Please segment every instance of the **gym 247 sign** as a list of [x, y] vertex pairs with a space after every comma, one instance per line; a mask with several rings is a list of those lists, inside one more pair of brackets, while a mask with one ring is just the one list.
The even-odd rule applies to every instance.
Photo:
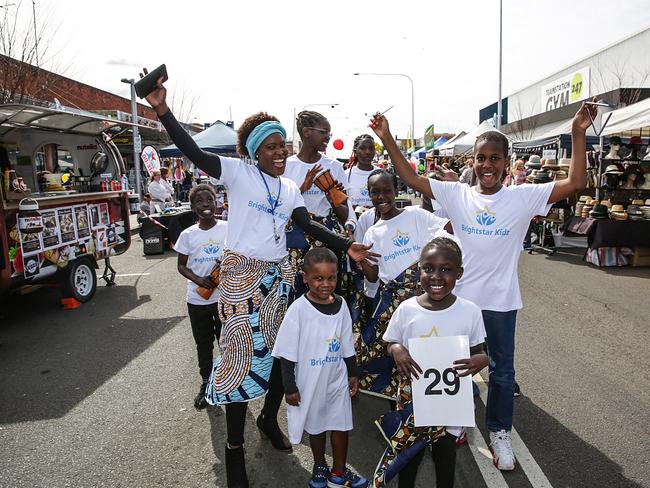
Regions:
[[545, 85], [541, 89], [541, 102], [542, 111], [550, 111], [585, 99], [589, 97], [590, 88], [589, 81], [589, 67], [587, 66]]

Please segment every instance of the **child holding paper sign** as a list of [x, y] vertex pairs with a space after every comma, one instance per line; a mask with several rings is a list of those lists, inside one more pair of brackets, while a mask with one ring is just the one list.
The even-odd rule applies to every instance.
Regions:
[[[194, 401], [195, 408], [202, 409], [207, 407], [205, 392], [213, 365], [213, 343], [220, 338], [221, 324], [217, 312], [217, 304], [218, 295], [215, 284], [210, 278], [211, 272], [222, 257], [228, 222], [216, 219], [216, 193], [210, 185], [200, 184], [192, 189], [189, 195], [192, 208], [198, 217], [198, 223], [191, 226], [181, 233], [175, 245], [175, 249], [178, 254], [177, 268], [180, 274], [187, 278], [187, 305], [193, 336], [196, 344], [199, 369], [202, 379], [199, 391]], [[209, 293], [201, 293], [202, 288]]]
[[[425, 293], [404, 301], [395, 311], [383, 336], [384, 340], [389, 343], [388, 349], [402, 378], [397, 409], [412, 413], [411, 390], [410, 381], [412, 377], [418, 378], [423, 369], [411, 358], [408, 349], [409, 338], [468, 335], [471, 357], [454, 361], [453, 368], [459, 376], [474, 375], [487, 366], [488, 360], [485, 350], [485, 331], [481, 311], [476, 305], [469, 301], [456, 296], [452, 292], [463, 271], [461, 250], [454, 240], [444, 237], [438, 237], [429, 242], [422, 250], [419, 261], [421, 285]], [[399, 472], [399, 488], [414, 487], [418, 468], [427, 444], [431, 445], [436, 475], [436, 488], [453, 488], [455, 471], [456, 451], [455, 439], [462, 432], [460, 427], [446, 426], [446, 433], [424, 428], [415, 429], [413, 414], [407, 416], [402, 415], [403, 422], [392, 437], [383, 418], [378, 424], [395, 449], [388, 448], [375, 473], [375, 477], [386, 483]], [[404, 443], [403, 436], [404, 431], [411, 431], [425, 442]]]

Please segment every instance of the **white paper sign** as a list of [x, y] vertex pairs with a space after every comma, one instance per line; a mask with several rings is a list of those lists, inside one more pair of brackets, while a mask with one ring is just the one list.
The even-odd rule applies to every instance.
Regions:
[[542, 157], [545, 159], [555, 159], [556, 157], [556, 150], [552, 149], [550, 150], [543, 150], [543, 152]]
[[448, 337], [438, 337], [416, 338], [409, 339], [409, 353], [421, 368], [423, 372], [418, 379], [413, 381], [412, 388], [415, 426], [475, 426], [474, 406], [471, 377], [467, 376], [460, 378], [456, 376], [452, 367], [455, 360], [471, 357], [468, 336], [450, 336]]

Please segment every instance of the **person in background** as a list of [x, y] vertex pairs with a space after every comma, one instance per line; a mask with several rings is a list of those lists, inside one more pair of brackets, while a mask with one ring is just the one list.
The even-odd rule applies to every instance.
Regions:
[[152, 213], [151, 202], [152, 201], [150, 193], [145, 193], [143, 196], [143, 200], [140, 205], [140, 213], [144, 215], [149, 215]]
[[[165, 207], [165, 205], [173, 203], [173, 190], [162, 178], [160, 170], [153, 170], [150, 181], [148, 185], [148, 192], [151, 197], [151, 211], [155, 210], [156, 204], [162, 211]], [[155, 211], [151, 213], [156, 213]]]
[[467, 184], [471, 186], [472, 182], [473, 174], [473, 168], [474, 162], [473, 158], [469, 158], [466, 162], [464, 169], [463, 169], [459, 179], [460, 182]]
[[518, 185], [524, 184], [526, 181], [526, 170], [524, 165], [524, 161], [521, 159], [517, 159], [511, 171], [511, 176], [510, 180], [511, 184]]
[[161, 167], [160, 173], [161, 175], [160, 183], [166, 187], [172, 198], [172, 203], [175, 193], [174, 187], [171, 178], [170, 171], [168, 167]]

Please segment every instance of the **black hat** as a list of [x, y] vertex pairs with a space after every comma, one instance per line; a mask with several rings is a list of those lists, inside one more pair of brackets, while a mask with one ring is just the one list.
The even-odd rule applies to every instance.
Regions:
[[610, 136], [609, 143], [611, 145], [621, 145], [621, 138], [618, 136], [612, 136], [611, 138]]
[[589, 212], [589, 216], [592, 218], [608, 218], [608, 208], [606, 205], [596, 204], [598, 205], [594, 205], [593, 209]]

